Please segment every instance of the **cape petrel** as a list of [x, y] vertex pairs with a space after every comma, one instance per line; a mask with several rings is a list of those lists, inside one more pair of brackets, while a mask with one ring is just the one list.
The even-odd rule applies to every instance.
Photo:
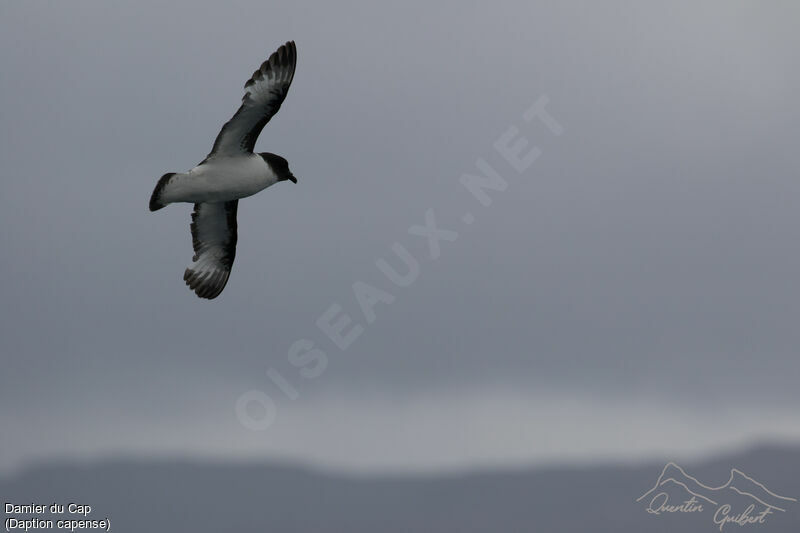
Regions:
[[185, 270], [184, 281], [200, 298], [213, 299], [221, 293], [227, 283], [235, 256], [237, 240], [237, 216], [238, 200], [252, 195], [278, 182], [288, 180], [297, 183], [284, 158], [271, 153], [253, 153], [255, 143], [264, 126], [278, 112], [293, 80], [296, 62], [296, 49], [294, 41], [289, 41], [272, 54], [253, 74], [246, 84], [241, 106], [231, 119], [224, 124], [215, 141], [212, 150], [202, 162], [186, 173], [167, 173], [160, 178], [152, 194], [149, 204], [150, 211], [156, 211], [171, 203], [184, 202], [194, 203], [191, 226], [194, 254], [192, 264]]

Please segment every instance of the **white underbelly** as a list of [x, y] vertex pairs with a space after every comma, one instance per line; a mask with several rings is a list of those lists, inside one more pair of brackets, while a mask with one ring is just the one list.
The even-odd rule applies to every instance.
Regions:
[[171, 180], [165, 191], [164, 199], [169, 202], [189, 202], [193, 203], [208, 202], [222, 202], [247, 197], [257, 193], [275, 183], [275, 179], [260, 156], [251, 157], [229, 158], [218, 160], [211, 160], [183, 174], [176, 174]]

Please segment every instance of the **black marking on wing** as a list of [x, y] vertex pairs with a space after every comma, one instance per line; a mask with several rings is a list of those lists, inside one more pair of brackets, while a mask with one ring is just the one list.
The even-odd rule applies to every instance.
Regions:
[[294, 41], [290, 41], [280, 47], [253, 74], [244, 87], [246, 91], [243, 97], [241, 106], [232, 118], [223, 126], [214, 143], [210, 156], [219, 153], [232, 154], [253, 152], [258, 137], [263, 128], [278, 111], [286, 96], [293, 79], [296, 63], [296, 49]]
[[200, 298], [213, 299], [221, 293], [227, 283], [235, 257], [237, 240], [237, 221], [238, 199], [228, 202], [195, 204], [192, 216], [191, 230], [194, 250], [193, 264], [185, 270], [184, 277], [185, 282]]

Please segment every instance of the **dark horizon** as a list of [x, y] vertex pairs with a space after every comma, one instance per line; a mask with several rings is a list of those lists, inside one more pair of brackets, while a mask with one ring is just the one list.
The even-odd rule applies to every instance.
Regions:
[[[699, 513], [656, 515], [646, 512], [647, 502], [636, 501], [658, 478], [664, 463], [650, 462], [633, 465], [605, 465], [489, 471], [435, 476], [380, 476], [336, 475], [299, 467], [245, 462], [119, 460], [39, 466], [12, 478], [0, 478], [0, 491], [15, 504], [62, 500], [65, 494], [78, 502], [92, 502], [94, 517], [110, 517], [116, 531], [166, 531], [187, 530], [199, 533], [223, 530], [252, 531], [278, 528], [282, 531], [410, 531], [444, 531], [535, 530], [567, 532], [671, 531], [698, 532], [716, 531], [711, 508]], [[776, 493], [796, 499], [800, 496], [800, 446], [759, 446], [743, 452], [683, 465], [690, 474], [714, 486], [727, 481], [732, 467], [739, 468]], [[800, 502], [787, 502], [786, 508], [769, 516], [764, 531], [793, 533], [800, 522]], [[744, 509], [748, 502], [727, 494], [725, 502]]]

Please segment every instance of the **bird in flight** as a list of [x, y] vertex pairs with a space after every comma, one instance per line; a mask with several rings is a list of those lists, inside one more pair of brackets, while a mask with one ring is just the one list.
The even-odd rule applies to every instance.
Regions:
[[262, 129], [279, 110], [293, 80], [296, 62], [296, 47], [292, 40], [280, 47], [257, 69], [246, 83], [241, 106], [231, 119], [224, 124], [215, 141], [212, 150], [202, 162], [186, 173], [167, 173], [160, 178], [150, 198], [149, 209], [154, 212], [174, 202], [188, 202], [194, 204], [191, 227], [194, 252], [193, 262], [184, 272], [184, 281], [200, 298], [213, 299], [221, 293], [227, 283], [235, 256], [237, 240], [237, 211], [239, 199], [253, 195], [278, 182], [287, 180], [297, 183], [284, 158], [271, 153], [253, 153], [255, 143]]

